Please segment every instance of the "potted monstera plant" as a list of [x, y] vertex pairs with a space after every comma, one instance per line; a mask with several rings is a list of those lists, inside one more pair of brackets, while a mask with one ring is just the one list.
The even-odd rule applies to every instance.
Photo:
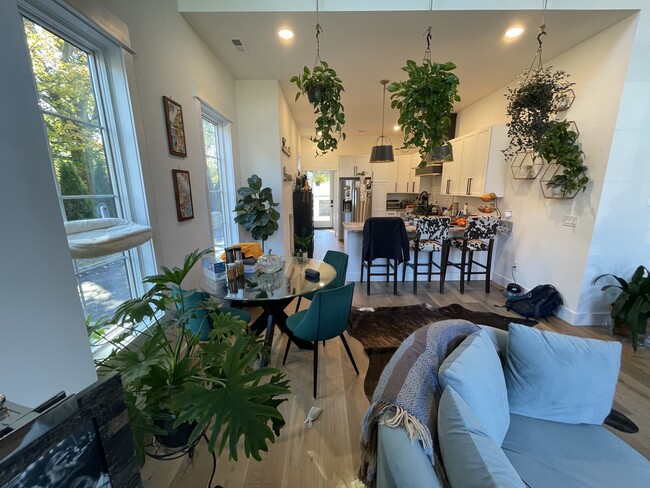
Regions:
[[460, 101], [460, 97], [456, 91], [460, 80], [452, 71], [457, 67], [453, 62], [439, 63], [426, 59], [420, 64], [408, 59], [406, 66], [401, 69], [408, 74], [408, 80], [390, 83], [387, 87], [387, 91], [391, 93], [391, 107], [400, 111], [398, 123], [404, 134], [403, 148], [418, 148], [423, 161], [428, 161], [436, 148], [444, 143], [446, 139], [446, 134], [451, 124], [451, 113], [455, 102]]
[[[121, 375], [139, 462], [144, 463], [146, 445], [153, 435], [160, 436], [164, 444], [166, 435], [174, 435], [173, 443], [167, 446], [191, 445], [205, 434], [208, 439], [208, 449], [222, 454], [227, 444], [231, 458], [237, 460], [237, 444], [242, 438], [245, 455], [260, 460], [260, 451], [267, 451], [267, 442], [273, 442], [285, 422], [278, 408], [290, 391], [284, 373], [269, 367], [255, 367], [257, 358], [266, 353], [263, 341], [255, 336], [246, 323], [229, 314], [221, 314], [217, 305], [205, 299], [195, 290], [183, 290], [180, 286], [190, 271], [210, 249], [186, 255], [182, 267], [163, 268], [160, 274], [146, 277], [143, 282], [151, 287], [142, 296], [125, 302], [111, 318], [101, 320], [89, 326], [89, 333], [111, 343], [114, 349], [107, 358], [98, 361], [99, 372], [116, 371]], [[199, 334], [192, 332], [189, 323], [199, 317], [210, 321], [212, 330], [207, 341], [199, 341]], [[133, 339], [136, 329], [146, 322], [149, 326]], [[187, 433], [184, 440], [179, 440], [178, 431]], [[109, 326], [111, 331], [120, 330], [122, 334], [108, 333]]]
[[292, 77], [290, 81], [295, 84], [299, 90], [295, 97], [295, 101], [302, 95], [306, 95], [313, 106], [314, 112], [317, 116], [316, 120], [315, 135], [310, 136], [310, 140], [316, 144], [318, 150], [317, 155], [321, 155], [337, 149], [339, 140], [345, 140], [346, 136], [342, 130], [345, 123], [344, 107], [341, 102], [341, 94], [344, 90], [341, 80], [334, 69], [329, 66], [327, 62], [321, 61], [311, 70], [305, 65], [301, 74]]
[[617, 284], [604, 285], [600, 290], [605, 291], [611, 288], [617, 288], [621, 290], [611, 306], [611, 316], [613, 320], [613, 332], [618, 335], [627, 336], [631, 338], [634, 351], [636, 351], [641, 337], [646, 335], [650, 308], [650, 271], [645, 266], [639, 265], [629, 280], [612, 274], [604, 274], [599, 276], [594, 280], [594, 284], [603, 278], [610, 277], [616, 280]]
[[578, 135], [571, 127], [571, 123], [567, 121], [551, 121], [541, 139], [539, 149], [541, 156], [550, 163], [556, 163], [562, 170], [557, 172], [546, 182], [546, 187], [562, 196], [573, 196], [580, 190], [584, 191], [589, 181], [587, 174], [587, 168], [584, 163], [584, 154], [576, 142]]

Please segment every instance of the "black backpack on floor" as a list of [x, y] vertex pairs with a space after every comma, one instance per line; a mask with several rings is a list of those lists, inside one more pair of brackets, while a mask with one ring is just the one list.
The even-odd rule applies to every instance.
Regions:
[[553, 314], [558, 307], [563, 304], [560, 294], [551, 284], [544, 284], [535, 287], [527, 293], [510, 298], [506, 300], [505, 306], [507, 310], [511, 310], [527, 318], [539, 319]]

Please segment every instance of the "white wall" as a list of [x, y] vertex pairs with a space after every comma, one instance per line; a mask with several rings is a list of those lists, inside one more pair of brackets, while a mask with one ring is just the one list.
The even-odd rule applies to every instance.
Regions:
[[240, 163], [240, 167], [243, 184], [250, 175], [256, 174], [262, 179], [263, 187], [271, 187], [274, 200], [281, 203], [276, 209], [281, 214], [280, 229], [265, 242], [265, 251], [273, 250], [275, 254], [286, 254], [289, 250], [289, 242], [285, 240], [286, 228], [290, 209], [283, 197], [281, 142], [281, 133], [279, 121], [280, 113], [280, 104], [278, 84], [277, 80], [263, 80], [259, 81], [237, 80], [236, 85]]
[[[180, 265], [188, 251], [210, 247], [208, 202], [205, 196], [205, 176], [200, 133], [201, 129], [199, 109], [192, 96], [195, 83], [217, 111], [236, 124], [235, 86], [233, 78], [178, 12], [174, 0], [140, 0], [136, 2], [128, 0], [105, 0], [104, 6], [129, 26], [132, 45], [137, 54], [133, 58], [133, 72], [131, 76], [132, 97], [139, 130], [139, 142], [151, 223], [154, 230], [154, 246], [159, 265], [173, 266]], [[162, 102], [164, 94], [182, 105], [188, 157], [169, 155]], [[171, 170], [180, 168], [190, 172], [193, 196], [194, 219], [182, 222], [177, 219]], [[197, 286], [201, 271], [196, 268], [185, 286]]]
[[[512, 209], [514, 226], [512, 235], [500, 241], [494, 266], [495, 273], [503, 281], [510, 281], [511, 265], [517, 264], [517, 279], [527, 289], [541, 283], [553, 283], [561, 292], [565, 302], [561, 316], [572, 323], [578, 323], [577, 312], [595, 225], [620, 99], [635, 31], [636, 20], [632, 16], [551, 60], [545, 60], [545, 65], [564, 70], [571, 75], [570, 80], [575, 83], [576, 100], [566, 114], [567, 119], [576, 121], [580, 131], [579, 141], [585, 153], [591, 181], [585, 193], [579, 194], [575, 199], [561, 201], [544, 199], [538, 178], [534, 180], [514, 180], [509, 170], [505, 195], [500, 204], [501, 210]], [[506, 101], [503, 88], [459, 113], [457, 133], [461, 134], [492, 124], [507, 123], [505, 112]], [[576, 228], [563, 226], [563, 219], [566, 214], [578, 215], [579, 223]]]
[[0, 80], [0, 95], [4, 112], [0, 119], [0, 166], [5, 176], [0, 181], [0, 264], [2, 280], [0, 292], [0, 391], [11, 401], [32, 407], [62, 390], [70, 394], [79, 391], [96, 380], [85, 324], [56, 193], [48, 151], [22, 27], [15, 0], [0, 1], [0, 66], [4, 66]]

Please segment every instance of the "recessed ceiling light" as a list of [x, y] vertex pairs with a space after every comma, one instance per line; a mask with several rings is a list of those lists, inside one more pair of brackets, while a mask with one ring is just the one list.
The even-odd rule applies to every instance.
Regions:
[[400, 130], [400, 126], [398, 125], [394, 125], [393, 130], [397, 132], [398, 131]]
[[279, 37], [286, 40], [291, 39], [294, 37], [294, 32], [288, 29], [281, 29], [278, 33]]
[[524, 28], [517, 26], [518, 27], [513, 27], [508, 29], [505, 34], [505, 37], [512, 39], [517, 37], [521, 35], [524, 31]]

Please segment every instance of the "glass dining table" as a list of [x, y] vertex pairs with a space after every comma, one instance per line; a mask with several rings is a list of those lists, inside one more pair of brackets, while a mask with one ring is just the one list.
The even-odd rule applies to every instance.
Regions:
[[[259, 271], [254, 271], [236, 279], [226, 279], [215, 281], [205, 277], [201, 286], [202, 290], [215, 297], [230, 301], [232, 306], [260, 306], [264, 312], [252, 323], [251, 328], [258, 332], [265, 332], [265, 343], [270, 349], [273, 339], [275, 325], [289, 335], [297, 346], [304, 349], [312, 349], [314, 344], [294, 337], [290, 330], [286, 326], [287, 314], [283, 311], [294, 298], [309, 293], [322, 290], [336, 278], [336, 272], [334, 268], [323, 261], [311, 258], [284, 257], [282, 261], [282, 267], [274, 273], [263, 273]], [[312, 279], [306, 275], [305, 270], [312, 270], [318, 272], [318, 277]], [[263, 356], [261, 366], [267, 365], [267, 360]]]

